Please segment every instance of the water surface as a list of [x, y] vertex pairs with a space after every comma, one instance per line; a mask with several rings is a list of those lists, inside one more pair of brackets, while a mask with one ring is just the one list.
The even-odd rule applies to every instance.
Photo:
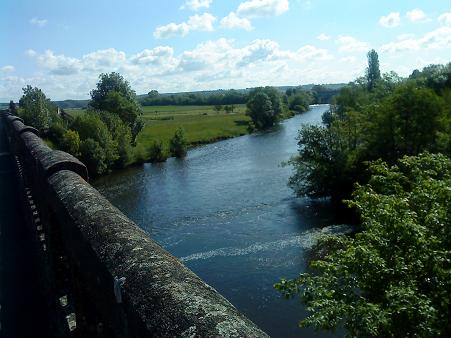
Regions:
[[281, 277], [294, 277], [306, 267], [305, 253], [321, 232], [340, 231], [341, 226], [334, 226], [337, 217], [328, 202], [315, 202], [306, 198], [296, 198], [286, 185], [292, 168], [280, 166], [281, 162], [288, 160], [297, 150], [296, 137], [301, 124], [320, 124], [322, 112], [328, 109], [328, 105], [317, 105], [307, 112], [287, 120], [269, 132], [257, 133], [223, 141], [193, 149], [184, 160], [171, 158], [166, 163], [150, 164], [121, 171], [100, 179], [94, 184], [108, 199], [147, 232], [167, 250], [182, 260], [191, 269], [270, 335], [276, 337], [326, 337], [330, 335], [297, 328], [297, 322], [304, 314], [304, 310], [297, 300], [286, 301], [273, 288], [273, 284]]

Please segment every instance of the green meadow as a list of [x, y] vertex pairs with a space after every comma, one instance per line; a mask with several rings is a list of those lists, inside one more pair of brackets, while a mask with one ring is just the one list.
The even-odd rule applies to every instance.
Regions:
[[[155, 141], [161, 140], [166, 148], [168, 148], [169, 140], [173, 137], [176, 130], [181, 126], [184, 130], [189, 146], [210, 143], [219, 140], [244, 135], [249, 133], [249, 126], [250, 118], [245, 115], [246, 105], [234, 105], [234, 113], [225, 113], [224, 109], [218, 113], [213, 106], [144, 106], [142, 118], [145, 120], [145, 126], [138, 136], [137, 143], [137, 152], [145, 151]], [[85, 111], [81, 109], [65, 109], [68, 113], [75, 117]]]
[[246, 105], [236, 105], [233, 113], [225, 113], [222, 109], [219, 113], [214, 110], [214, 106], [149, 106], [143, 107], [143, 118], [146, 124], [144, 128], [139, 135], [137, 145], [138, 148], [147, 148], [155, 141], [160, 140], [167, 146], [170, 140], [173, 136], [177, 128], [181, 127], [185, 130], [188, 143], [191, 146], [213, 142], [218, 140], [247, 134], [250, 119], [245, 114]]

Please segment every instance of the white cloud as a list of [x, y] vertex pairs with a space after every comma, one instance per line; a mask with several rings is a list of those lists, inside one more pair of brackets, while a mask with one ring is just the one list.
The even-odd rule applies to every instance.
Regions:
[[149, 50], [150, 49], [145, 49], [141, 52], [135, 55], [131, 59], [132, 63], [137, 64], [146, 64], [144, 65], [153, 64], [162, 64], [169, 59], [173, 58], [174, 52], [173, 48], [166, 46], [159, 46]]
[[355, 38], [351, 36], [344, 36], [341, 35], [337, 38], [336, 42], [339, 46], [338, 48], [340, 52], [358, 52], [367, 51], [369, 48], [369, 44], [366, 42], [360, 41]]
[[389, 28], [391, 28], [399, 26], [401, 20], [400, 17], [400, 13], [398, 12], [392, 12], [386, 16], [382, 16], [379, 20], [379, 24], [384, 27]]
[[153, 34], [155, 38], [160, 39], [164, 39], [176, 36], [185, 36], [189, 33], [189, 29], [188, 25], [184, 22], [180, 24], [172, 23], [170, 23], [166, 25], [157, 27]]
[[80, 71], [82, 67], [80, 60], [62, 55], [56, 55], [50, 50], [46, 50], [43, 54], [31, 53], [29, 55], [37, 60], [38, 64], [42, 67], [48, 70], [51, 74], [60, 75], [68, 75], [76, 73]]
[[15, 67], [11, 65], [6, 65], [0, 68], [0, 72], [5, 73], [10, 73], [15, 71]]
[[202, 8], [209, 8], [213, 0], [187, 0], [184, 5], [183, 5], [179, 8], [182, 9], [188, 8], [192, 10], [196, 11]]
[[329, 40], [331, 37], [323, 33], [322, 33], [316, 37], [318, 40], [323, 41]]
[[451, 27], [441, 27], [428, 33], [417, 39], [412, 37], [408, 37], [399, 41], [391, 42], [384, 45], [380, 47], [380, 52], [393, 53], [397, 53], [405, 51], [431, 50], [434, 49], [446, 49], [451, 47]]
[[426, 14], [420, 9], [416, 8], [406, 13], [406, 17], [412, 22], [417, 22], [424, 21], [426, 18]]
[[190, 31], [214, 31], [213, 23], [217, 20], [212, 14], [208, 13], [203, 13], [205, 14], [191, 16], [188, 21], [188, 26]]
[[252, 25], [249, 19], [245, 18], [240, 18], [236, 13], [232, 12], [230, 12], [228, 16], [224, 17], [221, 21], [221, 27], [230, 29], [239, 28], [249, 31], [253, 29]]
[[30, 25], [31, 24], [40, 27], [45, 27], [43, 26], [47, 25], [48, 21], [47, 19], [39, 19], [35, 17], [29, 20]]
[[252, 18], [257, 17], [273, 16], [277, 16], [282, 14], [289, 10], [289, 0], [250, 0], [241, 3], [238, 7], [237, 14], [242, 17]]
[[29, 49], [25, 51], [25, 54], [30, 57], [32, 57], [36, 55], [36, 51], [33, 50], [33, 49]]
[[157, 27], [153, 34], [155, 38], [159, 39], [163, 39], [172, 37], [177, 36], [186, 36], [189, 32], [194, 31], [214, 31], [214, 22], [218, 19], [209, 13], [205, 13], [201, 15], [194, 15], [189, 18], [187, 22], [183, 22], [179, 24], [174, 23], [170, 23], [166, 25]]
[[444, 26], [451, 26], [451, 12], [446, 12], [442, 14], [438, 17], [438, 19], [439, 23]]

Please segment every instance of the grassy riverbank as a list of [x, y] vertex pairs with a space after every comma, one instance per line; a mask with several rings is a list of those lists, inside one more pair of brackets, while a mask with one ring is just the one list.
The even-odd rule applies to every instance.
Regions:
[[[243, 103], [243, 105], [235, 105], [234, 113], [225, 113], [224, 109], [218, 113], [213, 106], [149, 106], [143, 107], [143, 118], [145, 122], [145, 126], [138, 136], [135, 152], [141, 157], [152, 144], [156, 141], [162, 141], [164, 146], [167, 150], [169, 146], [169, 140], [173, 137], [176, 130], [180, 127], [184, 128], [189, 148], [196, 145], [211, 143], [223, 139], [244, 135], [250, 132], [249, 126], [250, 118], [245, 115], [246, 107]], [[81, 109], [66, 109], [66, 112], [75, 117], [85, 111]]]

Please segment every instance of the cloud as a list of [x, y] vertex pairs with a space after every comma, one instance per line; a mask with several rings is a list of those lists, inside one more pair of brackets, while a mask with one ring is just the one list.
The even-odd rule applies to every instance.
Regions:
[[355, 38], [351, 36], [345, 36], [341, 35], [337, 38], [336, 42], [339, 46], [338, 48], [340, 52], [359, 52], [366, 51], [370, 48], [367, 42], [360, 41]]
[[439, 23], [444, 26], [451, 26], [451, 12], [446, 12], [442, 14], [438, 17], [438, 19]]
[[250, 0], [241, 3], [238, 7], [237, 14], [241, 17], [252, 18], [259, 17], [274, 16], [278, 16], [284, 13], [289, 10], [289, 0]]
[[31, 24], [40, 27], [45, 27], [43, 26], [47, 25], [48, 21], [47, 19], [39, 19], [35, 17], [29, 20], [30, 25]]
[[157, 27], [153, 34], [155, 38], [160, 39], [164, 39], [176, 36], [186, 36], [189, 32], [194, 31], [214, 31], [214, 22], [218, 19], [209, 13], [205, 13], [201, 15], [194, 15], [189, 18], [187, 22], [183, 22], [179, 24], [174, 23], [170, 23], [166, 25]]
[[159, 46], [149, 50], [150, 49], [145, 49], [141, 52], [135, 55], [131, 58], [131, 62], [135, 64], [144, 65], [154, 64], [155, 65], [160, 65], [169, 59], [173, 58], [174, 52], [173, 48], [166, 46]]
[[406, 17], [412, 22], [418, 22], [425, 21], [426, 17], [426, 14], [420, 9], [414, 9], [410, 11], [409, 10], [406, 14]]
[[188, 8], [192, 10], [196, 11], [202, 8], [209, 8], [213, 0], [187, 0], [184, 5], [183, 5], [179, 8], [182, 9]]
[[386, 16], [382, 16], [379, 20], [379, 24], [384, 27], [389, 28], [393, 28], [399, 26], [400, 22], [400, 13], [398, 12], [392, 12]]
[[48, 50], [41, 54], [40, 55], [33, 51], [28, 53], [29, 56], [36, 59], [39, 65], [43, 68], [47, 69], [51, 74], [60, 75], [70, 75], [76, 73], [81, 70], [82, 66], [80, 60], [62, 55], [55, 55], [52, 50]]
[[399, 41], [391, 42], [381, 46], [380, 49], [381, 52], [390, 53], [397, 53], [405, 51], [417, 51], [421, 50], [442, 49], [446, 49], [451, 47], [451, 27], [441, 27], [428, 33], [417, 39], [411, 37], [407, 37]]
[[15, 71], [15, 67], [11, 65], [6, 65], [0, 68], [0, 72], [5, 73], [10, 73]]
[[230, 11], [229, 15], [223, 18], [220, 23], [221, 27], [231, 29], [238, 28], [243, 29], [249, 31], [253, 29], [252, 25], [249, 19], [245, 18], [241, 18], [235, 13]]
[[317, 39], [321, 41], [325, 41], [330, 39], [330, 36], [327, 35], [323, 33], [322, 33], [316, 37]]

